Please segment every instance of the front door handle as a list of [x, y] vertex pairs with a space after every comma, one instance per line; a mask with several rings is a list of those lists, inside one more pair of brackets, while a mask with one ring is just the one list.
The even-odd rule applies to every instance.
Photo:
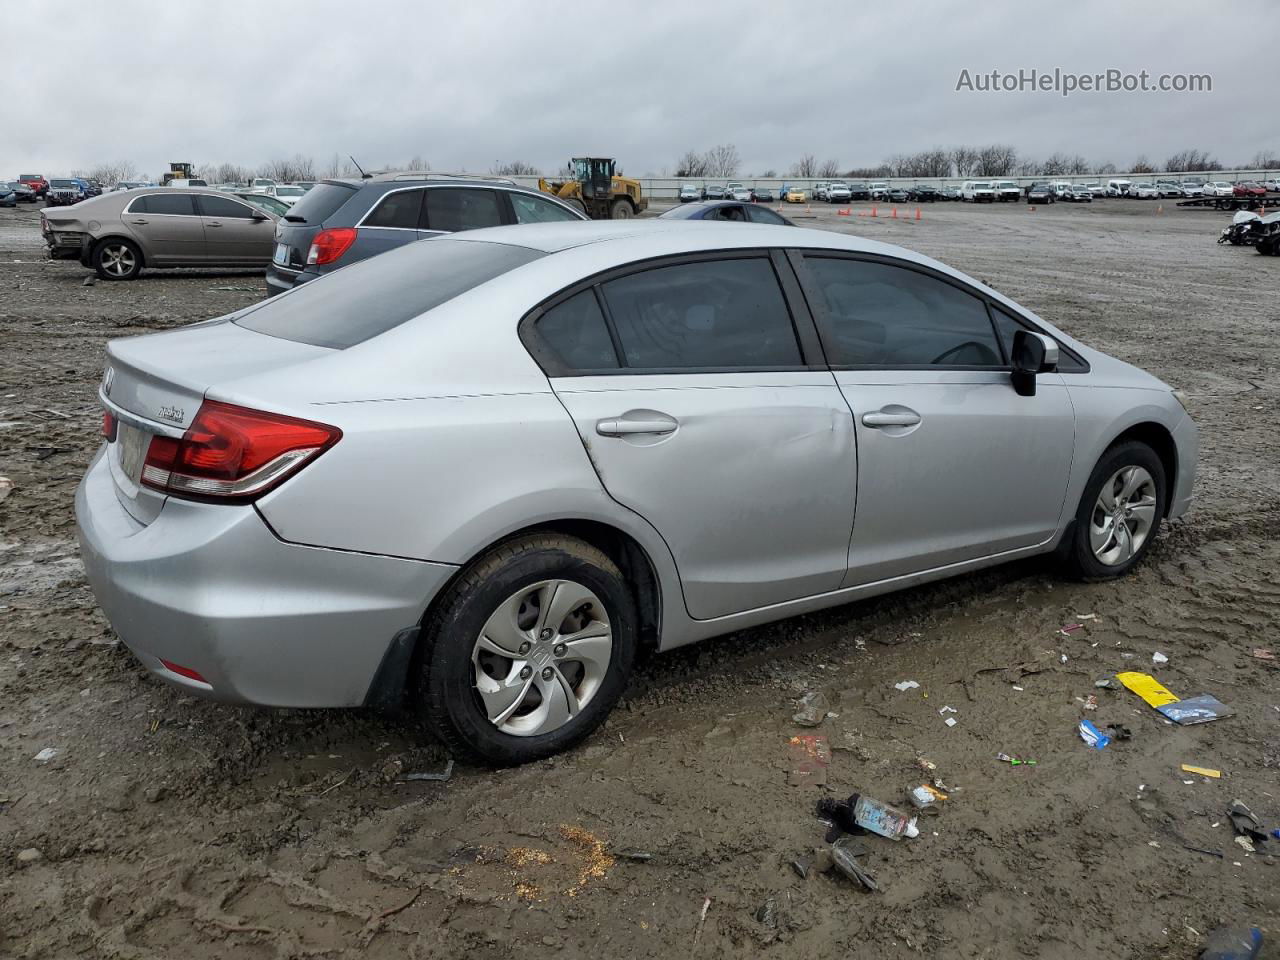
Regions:
[[672, 418], [659, 415], [643, 419], [623, 417], [618, 417], [599, 420], [596, 425], [596, 431], [599, 435], [609, 437], [620, 437], [649, 434], [664, 435], [672, 433], [677, 429], [678, 422]]
[[867, 413], [862, 416], [862, 423], [866, 426], [874, 428], [889, 427], [904, 427], [918, 425], [921, 421], [920, 415], [913, 412], [891, 412], [880, 411]]
[[212, 227], [220, 227], [223, 225], [219, 222], [213, 221], [211, 222], [206, 222], [205, 226]]

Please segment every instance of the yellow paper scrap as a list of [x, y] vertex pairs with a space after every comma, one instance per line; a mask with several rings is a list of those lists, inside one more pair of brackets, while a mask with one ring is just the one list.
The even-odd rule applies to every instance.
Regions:
[[1183, 772], [1200, 775], [1206, 777], [1217, 779], [1222, 777], [1221, 771], [1213, 769], [1194, 766], [1182, 763], [1181, 768]]
[[1176, 702], [1180, 699], [1164, 687], [1150, 675], [1134, 672], [1124, 672], [1116, 675], [1116, 679], [1154, 708], [1158, 708], [1167, 704]]

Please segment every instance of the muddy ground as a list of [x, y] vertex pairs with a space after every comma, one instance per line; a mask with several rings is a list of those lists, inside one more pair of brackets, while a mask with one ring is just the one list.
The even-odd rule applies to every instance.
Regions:
[[[624, 705], [584, 747], [550, 761], [502, 772], [456, 766], [448, 783], [397, 782], [400, 772], [441, 770], [447, 758], [408, 723], [355, 712], [257, 711], [195, 701], [147, 677], [115, 639], [84, 580], [74, 539], [72, 492], [97, 443], [95, 392], [105, 340], [217, 316], [259, 297], [262, 279], [250, 273], [148, 274], [135, 283], [83, 285], [87, 270], [44, 260], [35, 211], [0, 210], [0, 473], [15, 485], [0, 507], [0, 957], [503, 957], [544, 954], [627, 957], [1194, 957], [1205, 932], [1223, 922], [1255, 922], [1280, 939], [1280, 864], [1235, 845], [1224, 809], [1236, 797], [1280, 827], [1280, 700], [1276, 662], [1252, 656], [1255, 647], [1276, 650], [1280, 591], [1280, 261], [1213, 243], [1226, 215], [1112, 200], [1079, 208], [924, 206], [922, 220], [846, 217], [816, 206], [806, 222], [904, 243], [982, 278], [1093, 345], [1141, 365], [1188, 392], [1203, 438], [1196, 503], [1187, 520], [1166, 531], [1141, 569], [1119, 584], [1066, 583], [1045, 562], [1023, 563], [714, 640], [643, 663]], [[878, 894], [825, 874], [800, 878], [790, 864], [823, 843], [814, 801], [858, 790], [893, 803], [922, 778], [921, 757], [954, 792], [914, 841], [865, 840]], [[1157, 650], [1170, 660], [1154, 672], [1177, 694], [1214, 693], [1236, 716], [1199, 727], [1170, 727], [1129, 692], [1094, 689], [1094, 680], [1123, 669], [1150, 669]], [[789, 737], [823, 734], [833, 751], [824, 784], [789, 784]], [[1133, 739], [1093, 752], [1075, 734], [1079, 719], [1129, 725]], [[817, 731], [793, 724], [797, 697], [821, 689], [833, 713]], [[1180, 773], [1183, 762], [1222, 770], [1220, 781]], [[1015, 768], [994, 758], [1001, 751], [1039, 762]]]

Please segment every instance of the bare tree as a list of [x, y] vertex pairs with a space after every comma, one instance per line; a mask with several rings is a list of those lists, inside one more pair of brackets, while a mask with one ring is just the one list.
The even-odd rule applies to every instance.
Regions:
[[778, 175], [774, 168], [767, 168], [761, 172], [760, 177], [765, 178], [776, 178]]
[[1210, 156], [1209, 152], [1192, 148], [1181, 151], [1169, 157], [1165, 164], [1165, 170], [1171, 172], [1203, 172], [1214, 171], [1222, 169], [1221, 164]]
[[1067, 172], [1072, 175], [1082, 175], [1091, 172], [1091, 165], [1082, 155], [1076, 154], [1069, 159]]
[[832, 159], [828, 159], [818, 167], [817, 174], [820, 177], [829, 179], [838, 176], [839, 172], [839, 165], [838, 160]]
[[1129, 172], [1137, 174], [1148, 174], [1156, 172], [1155, 169], [1148, 160], [1145, 154], [1138, 157], [1131, 166]]
[[112, 162], [102, 163], [87, 171], [87, 178], [96, 180], [100, 183], [109, 186], [113, 186], [123, 180], [129, 180], [136, 179], [138, 169], [135, 164], [130, 161], [121, 160]]
[[970, 147], [959, 146], [951, 149], [951, 161], [957, 176], [962, 177], [970, 176], [976, 169], [979, 159], [978, 151]]
[[1038, 176], [1045, 172], [1043, 163], [1032, 159], [1022, 159], [1019, 163], [1017, 169], [1017, 173], [1022, 176]]
[[812, 178], [816, 175], [817, 163], [813, 154], [805, 154], [796, 162], [791, 166], [791, 175], [802, 178]]
[[707, 151], [705, 157], [708, 175], [716, 177], [726, 177], [735, 175], [741, 162], [736, 146], [729, 144], [722, 144], [714, 147]]
[[1270, 151], [1259, 151], [1254, 156], [1247, 166], [1252, 169], [1263, 170], [1270, 170], [1280, 168], [1280, 154]]
[[995, 177], [1007, 176], [1013, 172], [1017, 163], [1017, 150], [1012, 146], [1008, 145], [992, 144], [980, 148], [977, 152], [976, 168], [972, 172], [978, 176]]
[[1092, 172], [1099, 175], [1113, 175], [1118, 172], [1115, 163], [1106, 162], [1096, 166]]
[[892, 170], [887, 164], [874, 167], [858, 168], [851, 168], [843, 175], [847, 178], [852, 179], [874, 179], [892, 176]]
[[497, 163], [489, 170], [492, 174], [500, 176], [533, 176], [540, 175], [540, 170], [531, 164], [518, 160], [505, 163]]
[[1060, 152], [1055, 152], [1040, 165], [1041, 169], [1041, 174], [1045, 176], [1060, 176], [1068, 173], [1070, 165], [1071, 158]]
[[246, 183], [252, 178], [252, 171], [240, 165], [224, 162], [215, 166], [211, 165], [207, 168], [207, 172], [212, 181], [218, 183]]
[[258, 175], [279, 181], [312, 180], [316, 178], [314, 160], [298, 152], [292, 159], [280, 159], [269, 162], [261, 167]]
[[708, 176], [708, 161], [706, 156], [691, 149], [685, 152], [676, 165], [675, 177], [680, 178], [700, 178]]

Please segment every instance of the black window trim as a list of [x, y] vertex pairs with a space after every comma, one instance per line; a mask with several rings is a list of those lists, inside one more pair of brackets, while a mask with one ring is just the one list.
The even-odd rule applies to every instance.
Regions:
[[[172, 189], [168, 192], [161, 190], [157, 192], [133, 197], [125, 209], [121, 211], [120, 217], [132, 214], [151, 216], [201, 217], [195, 200], [196, 194], [178, 192], [180, 189]], [[186, 214], [153, 213], [149, 211], [133, 211], [133, 207], [139, 200], [148, 199], [153, 196], [165, 197], [174, 195], [181, 196], [186, 196], [192, 199], [192, 213]]]
[[[528, 311], [517, 324], [518, 337], [548, 378], [676, 374], [730, 374], [825, 371], [829, 369], [812, 317], [793, 270], [780, 249], [761, 247], [721, 249], [647, 258], [611, 268], [580, 280], [548, 297]], [[609, 281], [651, 270], [691, 263], [739, 259], [766, 259], [772, 268], [791, 319], [801, 360], [799, 364], [756, 366], [697, 367], [627, 367], [621, 344], [601, 286]], [[605, 369], [581, 369], [568, 366], [536, 331], [537, 321], [549, 310], [587, 289], [593, 289], [610, 334], [619, 366]]]
[[[1001, 365], [869, 364], [847, 364], [831, 363], [828, 368], [834, 371], [873, 371], [896, 370], [906, 371], [997, 372], [1010, 373], [1011, 369], [1005, 346], [993, 313], [995, 307], [1002, 309], [1028, 330], [1053, 336], [1015, 309], [950, 275], [913, 261], [891, 256], [861, 251], [835, 250], [820, 248], [788, 248], [786, 254], [798, 278], [824, 349], [831, 335], [825, 299], [804, 262], [806, 256], [825, 259], [844, 259], [872, 262], [911, 270], [941, 281], [977, 299], [984, 305], [992, 332], [1001, 354]], [[1080, 365], [1082, 369], [1059, 371], [1065, 375], [1087, 374], [1091, 371], [1088, 362], [1055, 336], [1060, 351]], [[823, 336], [824, 327], [828, 335]]]

